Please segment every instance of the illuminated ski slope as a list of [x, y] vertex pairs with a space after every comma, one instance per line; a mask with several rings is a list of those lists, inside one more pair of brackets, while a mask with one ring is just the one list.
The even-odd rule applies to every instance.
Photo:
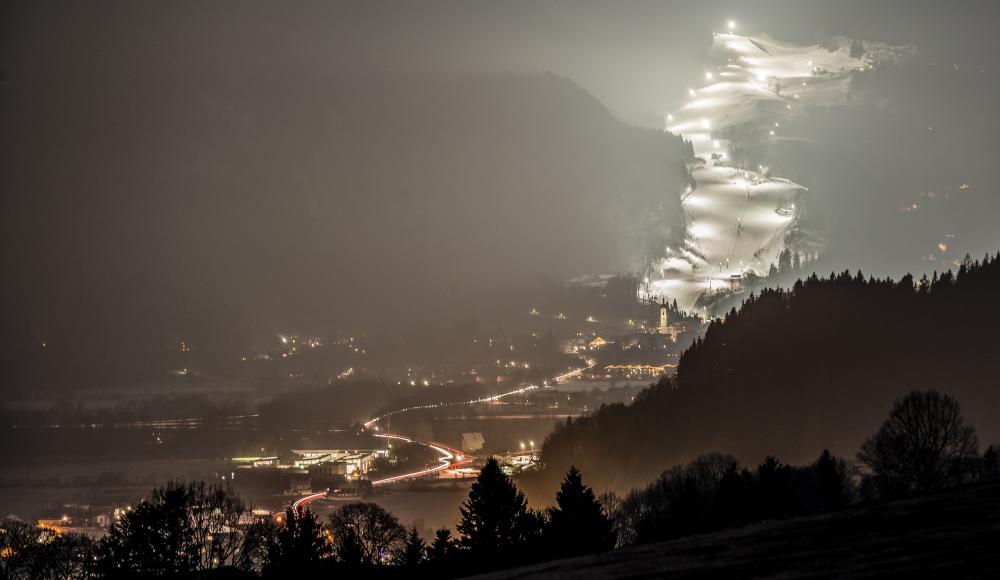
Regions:
[[665, 116], [666, 129], [691, 142], [697, 159], [690, 167], [693, 183], [681, 198], [686, 221], [686, 236], [682, 247], [668, 247], [662, 260], [656, 264], [644, 291], [678, 301], [683, 309], [699, 308], [699, 302], [712, 293], [735, 288], [747, 273], [765, 274], [785, 246], [786, 236], [795, 228], [805, 187], [770, 174], [767, 168], [769, 150], [776, 141], [796, 138], [782, 133], [782, 122], [807, 112], [808, 107], [837, 105], [847, 102], [852, 72], [870, 70], [894, 55], [894, 48], [872, 43], [854, 44], [855, 52], [862, 56], [852, 56], [852, 40], [836, 39], [824, 46], [795, 46], [763, 36], [748, 37], [729, 33], [715, 33], [710, 52], [711, 67], [705, 71], [703, 87], [689, 89], [689, 100], [683, 107]]

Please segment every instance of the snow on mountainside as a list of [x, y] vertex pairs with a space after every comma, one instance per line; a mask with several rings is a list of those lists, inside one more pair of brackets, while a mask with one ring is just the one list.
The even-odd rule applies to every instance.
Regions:
[[770, 174], [770, 146], [778, 141], [804, 138], [782, 133], [782, 122], [808, 113], [809, 108], [841, 105], [850, 101], [852, 75], [868, 72], [903, 55], [908, 49], [836, 37], [823, 45], [797, 46], [763, 35], [751, 37], [718, 32], [709, 50], [711, 66], [705, 73], [705, 86], [689, 90], [690, 101], [665, 117], [666, 129], [691, 142], [697, 160], [689, 167], [693, 180], [682, 200], [687, 232], [682, 247], [667, 247], [664, 255], [652, 268], [642, 292], [677, 300], [683, 309], [704, 308], [713, 294], [737, 289], [745, 276], [766, 274], [794, 232], [806, 187]]

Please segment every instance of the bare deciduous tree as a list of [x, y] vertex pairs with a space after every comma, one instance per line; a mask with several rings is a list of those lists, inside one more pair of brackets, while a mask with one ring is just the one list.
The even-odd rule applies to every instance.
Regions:
[[252, 511], [230, 487], [194, 482], [189, 484], [170, 482], [164, 487], [154, 489], [149, 496], [111, 526], [100, 545], [101, 558], [98, 566], [100, 574], [129, 573], [141, 576], [168, 575], [180, 576], [239, 564], [246, 539], [244, 529], [249, 522]]
[[89, 577], [86, 570], [87, 561], [93, 554], [93, 542], [85, 536], [74, 534], [62, 534], [49, 529], [18, 521], [4, 519], [0, 521], [0, 580], [37, 580], [57, 579], [74, 580]]
[[243, 529], [251, 515], [251, 509], [230, 487], [216, 484], [209, 485], [202, 481], [188, 483], [188, 510], [193, 544], [198, 547], [197, 570], [208, 570], [233, 565], [242, 551], [245, 539]]
[[958, 401], [951, 397], [932, 390], [925, 392], [915, 391], [896, 401], [888, 418], [876, 433], [865, 441], [858, 456], [861, 462], [868, 466], [887, 488], [899, 492], [932, 490], [962, 481], [971, 475], [977, 460], [978, 442], [974, 428], [965, 424]]
[[34, 552], [32, 548], [40, 544], [45, 532], [36, 526], [13, 520], [0, 520], [0, 578], [9, 579], [31, 578], [34, 573]]
[[368, 565], [382, 565], [396, 552], [405, 539], [406, 531], [395, 516], [377, 504], [365, 502], [345, 504], [330, 515], [330, 527], [337, 547], [338, 555], [342, 560], [350, 560], [359, 559], [361, 563]]

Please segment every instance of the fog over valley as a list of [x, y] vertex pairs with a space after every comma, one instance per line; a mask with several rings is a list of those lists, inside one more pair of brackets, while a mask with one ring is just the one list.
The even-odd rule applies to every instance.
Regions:
[[702, 0], [391, 1], [103, 0], [75, 4], [13, 0], [0, 6], [0, 578], [67, 578], [504, 577], [903, 577], [932, 571], [943, 577], [996, 577], [1000, 483], [1000, 392], [997, 388], [1000, 311], [1000, 205], [994, 167], [1000, 144], [1000, 3], [987, 0]]

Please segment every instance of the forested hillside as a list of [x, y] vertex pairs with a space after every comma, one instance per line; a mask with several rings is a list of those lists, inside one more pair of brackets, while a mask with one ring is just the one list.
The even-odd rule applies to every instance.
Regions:
[[788, 290], [767, 290], [747, 300], [741, 308], [712, 323], [705, 334], [681, 358], [676, 379], [664, 379], [641, 394], [631, 406], [613, 405], [558, 428], [544, 445], [543, 458], [549, 473], [558, 474], [574, 463], [600, 488], [626, 489], [649, 481], [665, 468], [712, 450], [731, 454], [752, 463], [769, 454], [789, 462], [806, 462], [826, 447], [839, 456], [853, 457], [864, 438], [875, 430], [894, 399], [914, 389], [935, 389], [955, 396], [961, 403], [967, 420], [978, 429], [982, 446], [1000, 439], [1000, 397], [999, 317], [1000, 254], [977, 262], [966, 260], [957, 271], [918, 280], [908, 275], [896, 281], [843, 273], [824, 278], [813, 275]]

